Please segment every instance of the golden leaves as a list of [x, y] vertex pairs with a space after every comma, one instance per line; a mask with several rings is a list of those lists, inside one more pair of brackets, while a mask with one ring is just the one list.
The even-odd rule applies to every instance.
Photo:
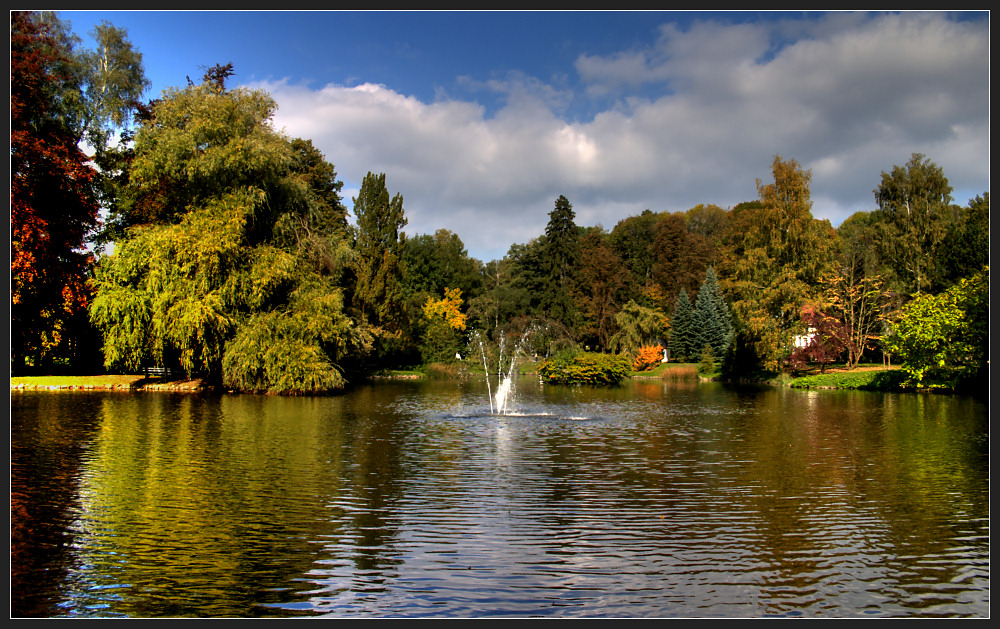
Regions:
[[466, 315], [461, 313], [460, 309], [463, 302], [460, 289], [453, 289], [445, 288], [444, 293], [444, 298], [440, 300], [435, 300], [429, 296], [423, 307], [424, 318], [430, 321], [443, 321], [452, 329], [462, 331], [466, 326]]

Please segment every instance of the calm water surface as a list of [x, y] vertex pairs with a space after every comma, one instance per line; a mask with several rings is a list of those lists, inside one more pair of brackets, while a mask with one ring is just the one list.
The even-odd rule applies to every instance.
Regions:
[[552, 387], [522, 378], [513, 415], [491, 416], [484, 381], [378, 383], [337, 397], [307, 398], [162, 393], [11, 393], [11, 599], [13, 616], [124, 617], [198, 616], [471, 617], [921, 617], [989, 615], [988, 411], [982, 401], [950, 396], [728, 387], [714, 383], [636, 381], [615, 389]]

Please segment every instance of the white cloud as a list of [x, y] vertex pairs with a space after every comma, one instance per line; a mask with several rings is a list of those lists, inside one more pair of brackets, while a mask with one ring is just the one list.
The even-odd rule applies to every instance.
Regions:
[[[380, 85], [308, 87], [277, 82], [259, 84], [280, 103], [276, 123], [294, 136], [310, 138], [336, 166], [347, 190], [356, 189], [367, 170], [386, 173], [390, 193], [402, 193], [411, 233], [430, 233], [441, 227], [457, 232], [473, 255], [485, 260], [502, 257], [512, 243], [526, 241], [542, 233], [556, 196], [563, 194], [574, 204], [578, 224], [612, 227], [623, 218], [646, 209], [677, 211], [705, 202], [727, 206], [756, 197], [754, 179], [769, 179], [772, 156], [795, 159], [813, 172], [814, 215], [838, 223], [856, 210], [871, 210], [879, 174], [920, 151], [941, 166], [955, 188], [957, 203], [989, 188], [989, 22], [954, 22], [941, 12], [877, 16], [835, 13], [818, 19], [750, 24], [695, 23], [686, 31], [668, 23], [649, 47], [601, 57], [581, 53], [575, 65], [581, 84], [574, 96], [566, 85], [551, 85], [515, 72], [502, 79], [460, 79], [465, 87], [503, 92], [507, 103], [492, 117], [476, 102], [447, 99], [426, 103]], [[584, 122], [566, 122], [559, 116], [572, 99], [586, 95], [616, 99], [605, 111]]]

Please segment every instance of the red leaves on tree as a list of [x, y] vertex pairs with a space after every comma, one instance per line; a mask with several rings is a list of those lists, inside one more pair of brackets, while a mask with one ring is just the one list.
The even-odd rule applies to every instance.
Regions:
[[13, 358], [18, 362], [26, 356], [40, 357], [45, 351], [43, 345], [56, 345], [62, 325], [83, 310], [87, 303], [86, 272], [89, 256], [83, 249], [85, 235], [97, 225], [98, 211], [93, 185], [97, 174], [78, 145], [79, 133], [72, 123], [74, 114], [65, 100], [65, 94], [73, 89], [73, 80], [66, 70], [69, 65], [68, 53], [48, 26], [28, 14], [16, 12], [11, 15], [11, 337]]
[[845, 325], [837, 319], [815, 310], [811, 305], [803, 308], [801, 315], [802, 320], [810, 330], [812, 335], [805, 347], [795, 347], [788, 360], [789, 364], [795, 368], [802, 368], [808, 363], [819, 364], [822, 372], [828, 364], [832, 363], [842, 356], [849, 344], [849, 331]]

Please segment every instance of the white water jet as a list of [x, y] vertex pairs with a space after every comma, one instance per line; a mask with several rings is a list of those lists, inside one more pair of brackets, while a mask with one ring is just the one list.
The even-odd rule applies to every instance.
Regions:
[[530, 326], [522, 335], [518, 343], [516, 343], [507, 363], [504, 354], [506, 346], [506, 337], [501, 335], [497, 360], [497, 391], [493, 393], [490, 380], [491, 376], [482, 338], [477, 331], [486, 375], [489, 402], [491, 414], [499, 414], [506, 415], [515, 389], [515, 372], [517, 360], [532, 330]]
[[[511, 386], [511, 380], [509, 376], [501, 382], [495, 397], [496, 403], [496, 414], [506, 414], [507, 399]], [[491, 413], [492, 411], [492, 404], [491, 406]]]
[[478, 337], [484, 365], [484, 370], [486, 373], [486, 379], [488, 391], [488, 398], [490, 402], [490, 411], [492, 415], [494, 411], [493, 406], [493, 398], [489, 380], [489, 371], [484, 346], [481, 337], [477, 331], [476, 336]]

